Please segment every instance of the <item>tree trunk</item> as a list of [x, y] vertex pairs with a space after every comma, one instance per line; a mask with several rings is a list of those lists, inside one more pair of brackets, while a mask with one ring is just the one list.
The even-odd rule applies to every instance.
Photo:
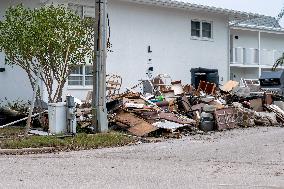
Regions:
[[27, 137], [31, 126], [31, 119], [34, 107], [35, 100], [39, 85], [37, 84], [39, 84], [39, 80], [41, 69], [40, 69], [37, 74], [37, 76], [36, 81], [34, 86], [33, 95], [29, 111], [28, 119], [26, 124], [25, 133], [25, 137]]

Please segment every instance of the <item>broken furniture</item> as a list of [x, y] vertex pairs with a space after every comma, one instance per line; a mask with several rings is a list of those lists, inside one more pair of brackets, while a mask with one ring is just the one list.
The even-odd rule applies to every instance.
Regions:
[[131, 113], [123, 111], [120, 111], [115, 117], [116, 124], [117, 124], [122, 127], [129, 131], [131, 133], [137, 136], [144, 136], [149, 133], [153, 131], [157, 130], [157, 128], [149, 123]]
[[284, 95], [284, 70], [279, 70], [281, 71], [265, 71], [261, 72], [261, 75], [259, 79], [260, 81], [260, 86], [262, 90], [267, 91], [273, 92], [277, 93], [281, 95]]
[[156, 76], [152, 81], [153, 86], [155, 91], [162, 91], [160, 92], [167, 90], [169, 90], [172, 84], [172, 79], [170, 75], [166, 74], [160, 74]]
[[[142, 81], [122, 94], [116, 95], [108, 100], [107, 107], [109, 123], [112, 128], [126, 131], [133, 135], [141, 137], [152, 136], [169, 136], [165, 133], [177, 133], [191, 131], [198, 129], [208, 132], [214, 130], [220, 130], [232, 129], [238, 127], [248, 127], [258, 125], [276, 125], [278, 121], [284, 124], [284, 111], [282, 112], [273, 105], [275, 94], [271, 93], [250, 93], [250, 85], [257, 85], [257, 81], [245, 80], [247, 82], [246, 87], [239, 85], [239, 82], [233, 81], [229, 81], [219, 90], [216, 83], [201, 80], [199, 76], [198, 89], [188, 84], [183, 87], [181, 80], [175, 81], [167, 82], [162, 79], [164, 75], [160, 75], [154, 80], [146, 80]], [[91, 109], [78, 108], [76, 112], [85, 118], [80, 120], [80, 125], [86, 126], [90, 125]], [[138, 92], [138, 86], [140, 89], [143, 84], [143, 92]], [[284, 100], [284, 98], [278, 98], [279, 101]]]
[[239, 82], [231, 80], [227, 82], [224, 84], [224, 85], [220, 87], [220, 91], [221, 90], [225, 92], [230, 92], [231, 91], [239, 85]]
[[210, 95], [214, 95], [216, 91], [216, 84], [214, 83], [210, 83], [205, 81], [201, 81], [200, 80], [199, 85], [197, 89], [197, 93], [204, 92], [206, 94]]
[[122, 77], [118, 75], [112, 74], [108, 74], [106, 77], [106, 93], [107, 97], [111, 97], [112, 96], [117, 95], [119, 94], [122, 83]]
[[173, 90], [175, 95], [180, 95], [184, 93], [182, 83], [181, 85], [181, 80], [177, 81], [175, 81], [171, 82], [171, 86], [170, 89]]
[[275, 105], [265, 105], [266, 108], [272, 112], [274, 112], [276, 115], [278, 120], [283, 123], [284, 121], [284, 113], [283, 109], [282, 109]]
[[241, 80], [241, 84], [242, 83], [244, 87], [246, 87], [250, 88], [250, 92], [252, 93], [261, 91], [260, 90], [260, 83], [259, 79], [246, 79], [242, 78]]
[[196, 88], [198, 88], [200, 81], [206, 81], [204, 82], [214, 83], [218, 88], [219, 84], [219, 78], [218, 69], [210, 69], [204, 68], [198, 67], [200, 68], [193, 68], [190, 70], [191, 74], [191, 84]]

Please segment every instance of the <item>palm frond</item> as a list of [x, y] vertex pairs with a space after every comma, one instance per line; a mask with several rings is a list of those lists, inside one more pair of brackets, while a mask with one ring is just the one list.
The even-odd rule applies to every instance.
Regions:
[[284, 52], [281, 57], [277, 59], [272, 68], [273, 71], [275, 71], [277, 67], [282, 66], [284, 65]]

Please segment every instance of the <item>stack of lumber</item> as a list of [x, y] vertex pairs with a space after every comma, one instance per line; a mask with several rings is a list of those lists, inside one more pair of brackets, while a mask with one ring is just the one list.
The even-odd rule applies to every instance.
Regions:
[[277, 119], [283, 123], [284, 123], [284, 111], [280, 108], [278, 106], [271, 104], [273, 105], [266, 105], [266, 108], [271, 111], [275, 113], [277, 117]]

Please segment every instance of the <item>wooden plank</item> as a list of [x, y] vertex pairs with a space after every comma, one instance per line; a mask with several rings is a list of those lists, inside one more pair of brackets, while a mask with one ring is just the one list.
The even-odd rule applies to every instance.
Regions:
[[131, 133], [137, 136], [144, 136], [153, 131], [157, 130], [157, 128], [144, 120], [138, 117], [131, 113], [122, 111], [118, 113], [115, 118], [116, 122], [122, 123], [123, 124], [129, 126], [129, 127], [127, 130]]

